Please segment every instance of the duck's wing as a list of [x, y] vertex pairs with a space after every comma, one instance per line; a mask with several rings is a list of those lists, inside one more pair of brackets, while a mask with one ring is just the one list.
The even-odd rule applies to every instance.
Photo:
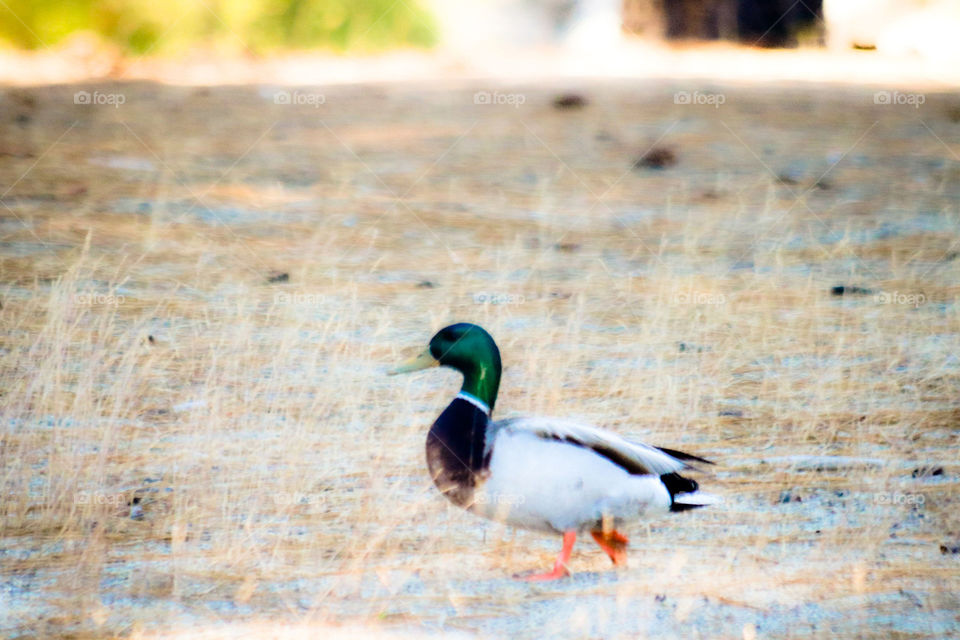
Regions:
[[485, 456], [490, 456], [499, 431], [506, 430], [513, 433], [527, 433], [543, 439], [564, 442], [589, 449], [623, 468], [633, 475], [658, 475], [671, 474], [690, 467], [689, 462], [713, 463], [702, 458], [676, 450], [659, 448], [628, 440], [607, 430], [567, 420], [537, 417], [516, 417], [492, 422], [488, 428]]

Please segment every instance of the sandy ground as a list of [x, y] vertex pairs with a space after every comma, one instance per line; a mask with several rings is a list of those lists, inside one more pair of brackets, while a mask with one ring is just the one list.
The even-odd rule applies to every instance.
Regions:
[[[960, 635], [960, 522], [957, 487], [960, 410], [960, 101], [951, 93], [907, 84], [771, 83], [655, 77], [587, 81], [557, 76], [545, 81], [442, 80], [287, 86], [270, 77], [242, 86], [205, 87], [130, 80], [6, 87], [0, 100], [2, 329], [0, 635], [7, 637], [469, 637], [940, 638]], [[423, 463], [424, 432], [457, 388], [454, 373], [435, 371], [399, 379], [383, 376], [390, 364], [422, 347], [434, 330], [455, 319], [481, 323], [499, 340], [507, 366], [497, 414], [534, 413], [582, 418], [647, 441], [711, 457], [718, 465], [697, 478], [725, 504], [632, 527], [631, 568], [615, 572], [593, 543], [577, 543], [570, 580], [533, 586], [511, 580], [512, 573], [549, 566], [560, 540], [498, 527], [448, 507], [432, 488]], [[555, 109], [553, 99], [566, 91], [586, 98], [583, 108]]]

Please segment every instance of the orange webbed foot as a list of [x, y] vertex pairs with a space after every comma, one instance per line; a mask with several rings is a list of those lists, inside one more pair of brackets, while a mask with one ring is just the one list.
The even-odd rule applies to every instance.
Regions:
[[515, 576], [517, 579], [528, 582], [534, 582], [547, 581], [559, 579], [571, 575], [566, 566], [576, 539], [576, 531], [566, 531], [563, 536], [563, 545], [561, 551], [556, 560], [552, 571], [545, 573], [536, 574], [525, 576]]
[[539, 582], [556, 580], [571, 575], [565, 566], [555, 566], [552, 571], [545, 573], [535, 574], [523, 576], [516, 576], [516, 579], [526, 582]]
[[596, 542], [607, 554], [615, 566], [626, 566], [627, 562], [627, 554], [626, 549], [629, 541], [626, 537], [615, 530], [610, 530], [608, 533], [601, 530], [590, 531], [592, 536]]

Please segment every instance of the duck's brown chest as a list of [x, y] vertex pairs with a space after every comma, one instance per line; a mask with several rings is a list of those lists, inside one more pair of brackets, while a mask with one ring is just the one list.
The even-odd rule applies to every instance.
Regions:
[[468, 467], [455, 458], [442, 441], [430, 434], [427, 439], [426, 446], [426, 455], [428, 468], [434, 483], [437, 488], [445, 497], [458, 506], [466, 508], [472, 505], [474, 493], [477, 485], [477, 477]]
[[432, 478], [439, 491], [452, 502], [460, 507], [469, 508], [473, 503], [474, 493], [485, 477], [488, 460], [484, 453], [484, 442], [489, 422], [488, 415], [469, 403], [457, 398], [452, 402], [436, 421], [427, 436], [426, 445], [427, 465]]

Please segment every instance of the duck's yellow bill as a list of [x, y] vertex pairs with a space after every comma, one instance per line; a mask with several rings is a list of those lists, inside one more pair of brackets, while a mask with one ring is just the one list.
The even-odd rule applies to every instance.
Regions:
[[388, 372], [388, 375], [394, 375], [421, 370], [431, 367], [437, 366], [441, 363], [434, 358], [428, 348], [423, 352], [417, 356], [410, 359], [404, 362], [392, 370]]

